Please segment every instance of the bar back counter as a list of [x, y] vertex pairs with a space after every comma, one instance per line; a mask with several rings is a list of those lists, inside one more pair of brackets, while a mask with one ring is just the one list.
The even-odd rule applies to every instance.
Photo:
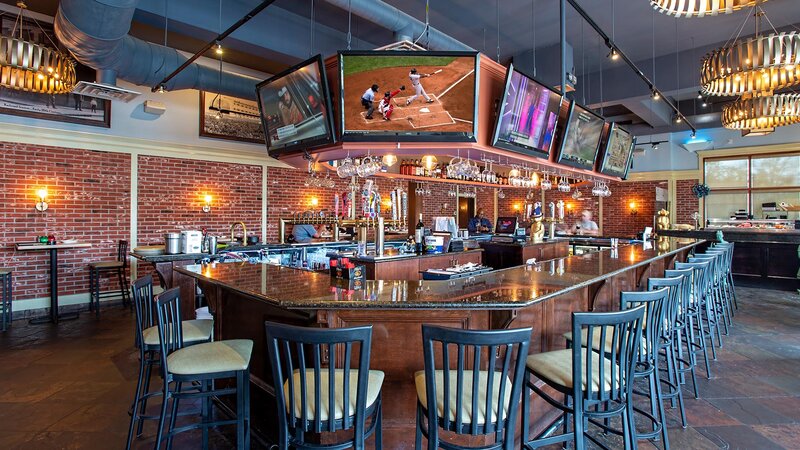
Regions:
[[[448, 281], [367, 280], [357, 289], [346, 281], [333, 279], [327, 274], [265, 264], [235, 263], [196, 265], [175, 268], [175, 277], [195, 281], [203, 291], [215, 318], [215, 339], [248, 338], [255, 342], [251, 367], [253, 432], [271, 439], [276, 431], [274, 389], [265, 346], [264, 320], [311, 327], [336, 328], [364, 325], [373, 325], [371, 368], [385, 372], [383, 391], [383, 441], [387, 449], [411, 448], [413, 443], [416, 397], [414, 373], [423, 369], [421, 329], [423, 323], [473, 330], [533, 327], [531, 353], [566, 348], [563, 333], [570, 331], [572, 311], [606, 311], [618, 309], [620, 291], [645, 290], [648, 277], [659, 277], [677, 261], [683, 261], [700, 240], [663, 238], [657, 244], [634, 244], [584, 255], [559, 258], [531, 265], [514, 267], [468, 278]], [[533, 404], [532, 430], [542, 430], [557, 415], [538, 396]], [[342, 359], [343, 355], [323, 355], [326, 361], [331, 357]]]

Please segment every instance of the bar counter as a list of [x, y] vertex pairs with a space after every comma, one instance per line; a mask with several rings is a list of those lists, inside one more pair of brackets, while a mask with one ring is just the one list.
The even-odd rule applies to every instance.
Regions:
[[724, 240], [735, 243], [732, 265], [732, 271], [738, 281], [750, 285], [791, 290], [800, 289], [800, 230], [790, 229], [767, 229], [736, 227], [722, 227], [696, 230], [663, 230], [658, 232], [662, 235], [667, 236], [703, 239], [712, 242], [717, 240], [716, 235], [718, 231], [722, 231]]
[[[332, 280], [328, 274], [264, 264], [223, 263], [177, 267], [175, 277], [198, 282], [215, 316], [215, 339], [247, 338], [255, 341], [251, 366], [253, 430], [257, 436], [274, 437], [276, 421], [272, 382], [265, 345], [264, 320], [297, 325], [327, 328], [373, 325], [371, 368], [384, 371], [386, 375], [383, 387], [383, 440], [386, 449], [413, 448], [416, 396], [413, 380], [415, 371], [423, 370], [421, 324], [426, 323], [465, 329], [500, 329], [533, 326], [531, 352], [540, 352], [566, 347], [562, 334], [570, 330], [572, 311], [606, 311], [616, 309], [620, 292], [645, 288], [648, 277], [662, 276], [664, 270], [685, 259], [690, 250], [702, 241], [664, 238], [647, 248], [642, 244], [621, 246], [615, 254], [611, 250], [557, 259], [532, 266], [515, 267], [469, 278], [449, 281], [367, 280], [361, 290], [350, 289], [346, 281]], [[537, 397], [533, 406], [532, 428], [539, 429], [555, 417], [555, 412]], [[481, 444], [485, 441], [470, 441], [470, 444]]]

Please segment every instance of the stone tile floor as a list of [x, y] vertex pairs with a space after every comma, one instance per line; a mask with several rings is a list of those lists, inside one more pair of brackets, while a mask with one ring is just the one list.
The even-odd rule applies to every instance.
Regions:
[[[0, 334], [0, 449], [123, 449], [129, 421], [127, 413], [135, 385], [138, 355], [133, 346], [133, 315], [119, 306], [103, 309], [100, 321], [85, 312], [79, 320], [53, 325], [31, 325], [17, 320], [8, 332]], [[735, 318], [735, 324], [711, 366], [713, 379], [707, 380], [701, 368], [698, 383], [701, 399], [693, 399], [691, 384], [684, 387], [689, 428], [681, 429], [677, 409], [667, 409], [671, 449], [800, 449], [800, 298], [797, 293], [749, 288], [738, 288], [740, 309]], [[232, 431], [223, 429], [212, 432], [211, 448], [233, 448]], [[200, 433], [190, 432], [179, 436], [175, 442], [175, 449], [200, 448]], [[155, 426], [148, 422], [143, 436], [136, 440], [133, 448], [153, 448]], [[663, 448], [661, 442], [640, 441], [639, 449]], [[619, 441], [598, 434], [599, 438], [619, 448]], [[263, 448], [254, 440], [252, 448]]]

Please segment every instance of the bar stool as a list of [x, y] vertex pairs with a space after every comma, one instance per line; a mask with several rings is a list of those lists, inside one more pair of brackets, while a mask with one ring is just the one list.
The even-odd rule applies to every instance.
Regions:
[[[267, 321], [265, 325], [268, 351], [275, 387], [279, 431], [278, 448], [284, 450], [291, 448], [306, 449], [342, 449], [352, 447], [359, 450], [364, 448], [366, 438], [375, 434], [375, 448], [382, 449], [381, 400], [381, 390], [384, 377], [384, 372], [369, 369], [372, 331], [372, 326], [336, 329], [314, 329], [274, 323]], [[305, 433], [332, 433], [353, 428], [352, 438], [332, 444], [316, 444], [306, 441]], [[322, 367], [321, 354], [326, 353], [331, 357], [327, 368]], [[350, 364], [354, 350], [358, 354], [355, 368]], [[370, 417], [370, 426], [366, 429], [366, 417]]]
[[717, 257], [715, 274], [714, 285], [726, 322], [726, 335], [728, 334], [727, 326], [732, 325], [733, 310], [732, 303], [732, 299], [727, 287], [728, 254], [728, 250], [724, 248], [713, 248], [707, 248], [706, 252], [697, 256], [713, 255]]
[[[99, 309], [100, 299], [104, 298], [120, 296], [123, 301], [123, 305], [127, 306], [131, 303], [130, 299], [128, 282], [126, 276], [126, 272], [128, 265], [127, 251], [128, 243], [126, 240], [119, 240], [117, 250], [117, 259], [114, 261], [109, 261], [93, 262], [89, 264], [90, 274], [90, 296], [89, 311], [94, 310], [99, 318]], [[103, 292], [100, 291], [100, 278], [103, 274], [112, 273], [116, 272], [120, 290]]]
[[[167, 448], [171, 449], [172, 439], [175, 434], [193, 429], [202, 428], [203, 448], [208, 448], [209, 428], [235, 424], [237, 431], [237, 450], [250, 449], [249, 366], [254, 341], [243, 339], [236, 339], [202, 343], [190, 346], [184, 344], [180, 308], [179, 287], [165, 291], [156, 298], [159, 342], [161, 359], [161, 372], [163, 380], [163, 397], [159, 419], [158, 432], [155, 448], [160, 448], [163, 438], [162, 432], [167, 413], [168, 401], [173, 400], [167, 437]], [[193, 399], [202, 398], [201, 422], [175, 428], [179, 399]], [[211, 397], [236, 394], [236, 419], [211, 421]], [[211, 382], [224, 378], [236, 378], [236, 387], [214, 388]], [[184, 384], [189, 384], [188, 388], [184, 389]]]
[[[694, 317], [691, 313], [689, 304], [691, 296], [693, 269], [679, 269], [665, 270], [665, 277], [682, 277], [681, 284], [679, 289], [680, 306], [677, 317], [676, 333], [676, 342], [675, 347], [677, 352], [676, 359], [678, 364], [677, 369], [681, 383], [685, 385], [685, 375], [688, 371], [692, 378], [695, 399], [699, 398], [695, 367], [697, 364], [695, 352], [702, 350], [696, 340], [694, 322]], [[686, 354], [684, 357], [684, 344], [686, 349]]]
[[[643, 305], [629, 310], [600, 313], [572, 313], [572, 324], [573, 348], [529, 355], [526, 361], [525, 384], [522, 413], [522, 441], [524, 448], [531, 449], [562, 442], [574, 441], [575, 450], [586, 449], [586, 439], [599, 444], [596, 439], [586, 433], [587, 422], [622, 435], [626, 449], [636, 448], [636, 434], [632, 396], [634, 370], [642, 345], [642, 335], [644, 316], [646, 307]], [[561, 410], [564, 423], [564, 434], [544, 437], [549, 429], [529, 441], [530, 390], [535, 392], [549, 404]], [[536, 386], [533, 375], [548, 386], [565, 395], [566, 399], [563, 404]], [[611, 430], [596, 419], [607, 419], [621, 415], [623, 427], [621, 431]], [[607, 352], [598, 353], [585, 343], [606, 343]], [[568, 415], [572, 416], [573, 431], [568, 431]], [[594, 408], [604, 405], [604, 411]]]
[[660, 372], [666, 371], [666, 379], [660, 378], [661, 382], [667, 386], [667, 392], [661, 392], [662, 398], [669, 399], [672, 408], [678, 407], [681, 415], [682, 427], [686, 429], [687, 425], [677, 357], [677, 346], [679, 341], [680, 327], [678, 319], [681, 304], [681, 289], [684, 281], [682, 275], [677, 277], [659, 278], [648, 278], [648, 290], [655, 290], [663, 288], [669, 289], [666, 306], [664, 328], [656, 357], [663, 353], [667, 367]]
[[726, 275], [726, 279], [725, 284], [730, 293], [735, 310], [738, 310], [738, 305], [732, 273], [732, 260], [734, 252], [734, 242], [714, 243], [711, 248], [721, 248], [727, 250]]
[[0, 331], [6, 331], [11, 324], [13, 318], [12, 305], [12, 269], [4, 268], [0, 268], [0, 290], [2, 294], [0, 297]]
[[[711, 261], [711, 270], [708, 282], [709, 286], [708, 295], [712, 301], [712, 305], [719, 325], [718, 331], [724, 327], [725, 336], [729, 334], [730, 317], [728, 308], [726, 306], [722, 288], [721, 278], [722, 274], [721, 272], [724, 261], [724, 254], [720, 250], [701, 253], [699, 253], [692, 257], [687, 259], [687, 262]], [[720, 343], [720, 348], [722, 345], [721, 335], [718, 332], [718, 336]]]
[[[706, 282], [706, 273], [711, 263], [705, 260], [704, 262], [684, 263], [676, 262], [674, 266], [676, 270], [685, 269], [692, 269], [690, 298], [689, 305], [689, 312], [693, 317], [693, 328], [692, 332], [697, 341], [692, 344], [696, 351], [702, 351], [705, 364], [707, 378], [711, 379], [711, 373], [708, 352], [708, 346], [706, 340], [712, 342], [710, 346], [711, 350], [712, 358], [716, 360], [716, 350], [714, 340], [714, 329], [716, 321], [708, 303], [704, 299], [704, 294]], [[708, 327], [706, 331], [704, 324]]]
[[[469, 448], [439, 439], [439, 428], [458, 434], [475, 435], [494, 435], [494, 444], [477, 448], [513, 450], [519, 401], [524, 378], [525, 360], [519, 356], [512, 363], [512, 355], [527, 355], [532, 328], [505, 330], [475, 331], [422, 325], [424, 370], [414, 374], [417, 394], [416, 436], [415, 449], [422, 449], [422, 435], [428, 439], [428, 449], [462, 449]], [[450, 351], [455, 346], [455, 368]]]
[[[160, 416], [149, 416], [145, 415], [148, 398], [162, 394], [160, 390], [150, 391], [150, 382], [153, 367], [159, 365], [160, 343], [156, 318], [154, 313], [153, 290], [153, 280], [151, 275], [147, 275], [133, 282], [133, 297], [136, 314], [136, 344], [139, 350], [139, 373], [134, 398], [130, 412], [131, 418], [126, 448], [130, 449], [134, 435], [134, 430], [136, 426], [136, 438], [142, 434], [144, 420], [156, 420]], [[212, 337], [213, 320], [189, 320], [182, 322], [182, 336], [184, 345], [190, 345], [210, 341]]]

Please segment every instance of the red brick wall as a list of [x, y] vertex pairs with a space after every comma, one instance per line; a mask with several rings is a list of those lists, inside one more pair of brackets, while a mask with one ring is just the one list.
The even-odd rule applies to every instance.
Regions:
[[[148, 156], [138, 156], [138, 199], [137, 203], [138, 217], [138, 245], [164, 243], [163, 233], [206, 228], [209, 233], [221, 236], [228, 236], [231, 223], [243, 221], [249, 236], [261, 236], [261, 211], [262, 203], [261, 192], [262, 170], [260, 166]], [[202, 211], [205, 193], [212, 196], [211, 212], [207, 213]]]
[[[603, 234], [607, 236], [630, 237], [641, 231], [647, 226], [653, 226], [653, 217], [655, 213], [655, 187], [667, 188], [667, 181], [647, 181], [645, 182], [620, 182], [609, 185], [611, 196], [603, 199]], [[632, 200], [636, 205], [637, 214], [631, 214], [629, 205]]]
[[[526, 196], [528, 191], [524, 189], [505, 187], [503, 191], [505, 195], [504, 199], [498, 198], [498, 216], [501, 217], [521, 216], [524, 207]], [[537, 200], [540, 197], [539, 191], [536, 191]]]
[[700, 211], [700, 201], [691, 191], [692, 186], [698, 182], [695, 178], [688, 180], [676, 180], [676, 217], [670, 219], [672, 224], [694, 224], [694, 221], [691, 217], [692, 214]]
[[[73, 238], [93, 245], [87, 249], [63, 250], [58, 253], [59, 275], [59, 296], [88, 292], [88, 262], [116, 258], [117, 240], [130, 238], [130, 155], [124, 154], [0, 142], [2, 165], [0, 172], [0, 266], [13, 268], [14, 300], [49, 296], [49, 252], [17, 252], [13, 243], [33, 240], [37, 235], [54, 234], [59, 240]], [[43, 187], [47, 187], [49, 208], [44, 214], [35, 210], [35, 191]]]
[[[476, 210], [483, 207], [484, 214], [491, 223], [494, 224], [496, 219], [494, 216], [494, 194], [497, 189], [488, 187], [480, 187], [477, 189], [476, 206]], [[460, 224], [460, 228], [466, 228], [467, 224]]]

